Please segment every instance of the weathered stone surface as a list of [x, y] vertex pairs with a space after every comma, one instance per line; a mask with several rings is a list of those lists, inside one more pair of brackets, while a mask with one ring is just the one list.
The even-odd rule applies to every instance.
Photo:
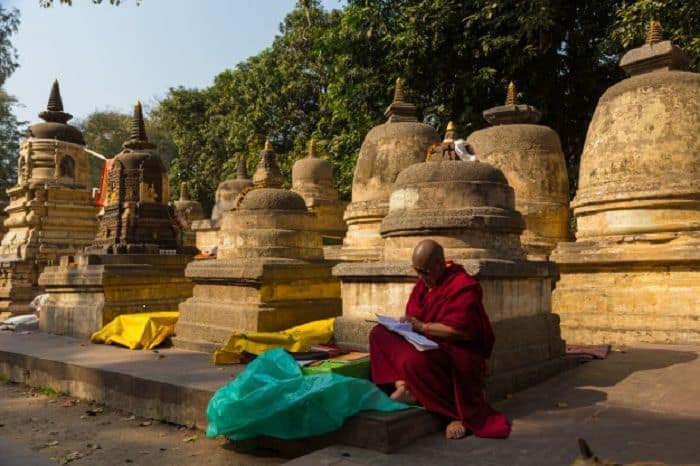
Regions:
[[232, 333], [243, 331], [276, 331], [314, 320], [340, 315], [340, 283], [331, 274], [331, 264], [324, 261], [310, 261], [280, 258], [251, 258], [246, 260], [236, 259], [225, 259], [194, 261], [188, 265], [185, 275], [195, 283], [194, 295], [180, 305], [180, 317], [176, 327], [175, 344], [180, 347], [198, 350], [208, 350], [221, 346]]
[[568, 175], [566, 165], [558, 134], [547, 126], [538, 125], [541, 115], [536, 108], [526, 105], [505, 105], [484, 111], [484, 118], [494, 126], [473, 132], [467, 139], [467, 143], [473, 150], [477, 159], [493, 165], [502, 170], [515, 193], [515, 207], [523, 216], [526, 226], [521, 239], [524, 248], [531, 259], [546, 259], [559, 242], [567, 240], [569, 235]]
[[240, 156], [238, 161], [236, 178], [222, 181], [217, 188], [215, 196], [215, 205], [212, 211], [211, 221], [214, 226], [218, 226], [222, 216], [224, 213], [234, 207], [235, 202], [240, 192], [247, 188], [252, 187], [253, 182], [248, 176], [246, 160], [245, 156]]
[[383, 241], [379, 233], [380, 223], [389, 210], [389, 199], [393, 183], [401, 171], [408, 166], [425, 160], [427, 150], [430, 145], [439, 141], [439, 137], [432, 127], [418, 121], [413, 105], [403, 101], [403, 91], [399, 80], [397, 83], [397, 91], [393, 102], [386, 111], [387, 122], [370, 130], [362, 144], [353, 179], [352, 200], [345, 211], [344, 218], [349, 229], [343, 243], [342, 258], [346, 260], [379, 260], [383, 246]]
[[527, 261], [519, 239], [524, 227], [523, 217], [515, 210], [513, 190], [500, 170], [486, 163], [462, 161], [453, 156], [454, 148], [447, 136], [444, 142], [435, 148], [426, 162], [409, 166], [399, 174], [391, 192], [389, 213], [381, 223], [381, 233], [385, 240], [382, 261], [340, 263], [334, 267], [333, 274], [340, 278], [343, 303], [343, 315], [335, 321], [335, 340], [343, 345], [366, 349], [369, 333], [377, 314], [401, 317], [417, 277], [410, 262], [413, 250], [419, 241], [429, 238], [442, 243], [447, 258], [463, 263], [468, 273], [478, 279], [483, 290], [484, 305], [494, 326], [497, 342], [490, 364], [494, 375], [506, 381], [516, 379], [515, 373], [527, 373], [531, 379], [546, 373], [541, 367], [558, 367], [565, 346], [559, 335], [558, 317], [551, 313], [551, 290], [557, 278], [557, 267], [548, 261]]
[[130, 255], [95, 255], [71, 257], [65, 256], [60, 265], [46, 267], [39, 280], [40, 284], [50, 295], [42, 310], [40, 317], [40, 328], [43, 332], [87, 338], [120, 314], [157, 311], [171, 311], [177, 309], [178, 304], [192, 294], [192, 284], [184, 275], [184, 269], [190, 257], [181, 255], [160, 255], [134, 254]]
[[562, 329], [566, 338], [573, 341], [618, 343], [655, 342], [681, 343], [698, 341], [698, 314], [700, 307], [700, 211], [700, 109], [697, 104], [700, 93], [700, 75], [680, 70], [684, 65], [671, 45], [663, 42], [644, 46], [626, 55], [622, 63], [633, 76], [609, 88], [600, 99], [589, 128], [581, 160], [578, 191], [572, 205], [577, 224], [576, 243], [561, 243], [551, 256], [561, 267], [562, 279], [554, 293], [554, 310], [562, 316]]
[[153, 150], [157, 147], [149, 142], [145, 129], [141, 104], [137, 102], [134, 109], [130, 139], [124, 142], [124, 150], [114, 157], [107, 179], [107, 192], [103, 215], [99, 218], [98, 232], [90, 249], [94, 252], [103, 251], [112, 254], [157, 254], [162, 249], [176, 250], [180, 245], [173, 224], [172, 215], [168, 206], [169, 194], [169, 187], [166, 170], [160, 158]]
[[72, 117], [64, 111], [57, 83], [55, 81], [47, 109], [39, 115], [46, 121], [32, 126], [26, 139], [21, 142], [18, 163], [18, 178], [17, 185], [7, 190], [9, 202], [5, 211], [8, 216], [3, 223], [7, 231], [0, 244], [0, 312], [15, 314], [29, 312], [28, 303], [42, 291], [36, 280], [46, 265], [57, 260], [62, 254], [73, 254], [89, 244], [95, 237], [97, 208], [88, 189], [89, 167], [81, 132], [66, 123]]
[[333, 186], [333, 171], [331, 162], [317, 157], [314, 140], [309, 143], [309, 153], [307, 157], [296, 161], [292, 168], [292, 190], [303, 197], [307, 208], [317, 216], [313, 228], [321, 234], [323, 238], [339, 242], [344, 237], [347, 228], [342, 216], [348, 203], [338, 199], [338, 193]]
[[321, 236], [314, 228], [315, 214], [308, 211], [304, 199], [299, 194], [274, 186], [281, 186], [281, 175], [274, 153], [267, 142], [255, 178], [255, 187], [240, 194], [233, 209], [224, 213], [219, 234], [218, 254], [216, 260], [196, 261], [187, 266], [186, 274], [194, 283], [194, 296], [181, 304], [174, 342], [177, 346], [202, 351], [212, 351], [218, 348], [234, 333], [244, 331], [276, 331], [310, 321], [337, 316], [341, 312], [339, 280], [331, 275], [332, 263], [324, 261]]

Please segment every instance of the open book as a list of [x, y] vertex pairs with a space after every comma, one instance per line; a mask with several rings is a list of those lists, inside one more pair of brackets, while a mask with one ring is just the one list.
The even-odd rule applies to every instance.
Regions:
[[402, 336], [419, 351], [424, 351], [438, 348], [438, 344], [422, 335], [412, 330], [412, 323], [404, 323], [390, 317], [379, 315], [377, 313], [378, 322], [388, 329]]

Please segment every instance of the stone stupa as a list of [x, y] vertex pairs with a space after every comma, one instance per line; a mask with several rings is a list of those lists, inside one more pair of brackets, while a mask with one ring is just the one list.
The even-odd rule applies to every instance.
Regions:
[[391, 188], [400, 171], [413, 164], [424, 161], [429, 146], [440, 141], [439, 136], [431, 126], [418, 121], [415, 105], [405, 101], [402, 80], [397, 78], [393, 101], [385, 111], [386, 122], [371, 129], [366, 136], [362, 144], [355, 169], [352, 187], [352, 200], [345, 211], [344, 218], [347, 225], [347, 233], [342, 247], [325, 256], [330, 259], [351, 260], [379, 260], [383, 246], [383, 241], [379, 232], [381, 221], [388, 213]]
[[45, 266], [58, 260], [61, 255], [74, 253], [90, 243], [95, 235], [97, 210], [90, 191], [88, 158], [82, 133], [76, 128], [66, 123], [73, 117], [64, 111], [58, 81], [54, 81], [46, 110], [38, 115], [44, 121], [32, 125], [20, 146], [16, 186], [7, 190], [9, 201], [5, 211], [8, 215], [3, 224], [7, 231], [0, 244], [0, 316], [32, 312], [28, 305], [35, 296], [44, 291], [37, 279]]
[[559, 334], [558, 317], [551, 312], [551, 290], [558, 274], [554, 263], [528, 261], [520, 240], [525, 225], [521, 215], [514, 209], [514, 192], [501, 171], [486, 162], [460, 160], [450, 137], [444, 142], [434, 147], [426, 162], [412, 165], [401, 172], [393, 186], [388, 214], [381, 223], [381, 234], [385, 240], [382, 261], [342, 263], [334, 267], [333, 273], [341, 279], [343, 315], [335, 321], [335, 336], [338, 343], [365, 349], [375, 313], [398, 317], [404, 316], [406, 303], [416, 280], [416, 275], [411, 264], [412, 252], [417, 243], [426, 238], [434, 239], [444, 246], [446, 257], [463, 265], [470, 274], [479, 280], [483, 289], [484, 303], [496, 333], [496, 344], [491, 363], [491, 393], [505, 394], [545, 377], [561, 369], [564, 346]]
[[195, 233], [192, 228], [193, 223], [204, 219], [204, 214], [201, 204], [197, 201], [190, 198], [187, 182], [180, 182], [180, 198], [172, 203], [173, 208], [179, 225], [179, 241], [182, 246], [196, 247], [196, 238]]
[[214, 352], [234, 333], [244, 331], [277, 331], [303, 323], [340, 315], [340, 282], [331, 275], [332, 264], [324, 260], [321, 237], [314, 227], [316, 215], [307, 209], [305, 201], [299, 194], [282, 188], [284, 179], [271, 146], [268, 141], [260, 154], [258, 166], [253, 178], [254, 188], [244, 190], [238, 197], [232, 209], [223, 214], [217, 259], [193, 261], [186, 269], [186, 276], [194, 282], [193, 297], [179, 304], [180, 315], [176, 328], [175, 345], [187, 349]]
[[524, 217], [526, 228], [521, 239], [529, 258], [546, 259], [559, 242], [568, 240], [569, 230], [568, 178], [565, 159], [557, 133], [549, 127], [538, 124], [542, 113], [530, 105], [518, 104], [516, 86], [511, 82], [508, 87], [505, 105], [489, 109], [483, 112], [485, 120], [493, 126], [472, 133], [465, 141], [473, 150], [477, 159], [493, 165], [502, 170], [515, 192], [515, 207]]
[[196, 247], [201, 251], [211, 251], [217, 246], [219, 240], [218, 236], [223, 215], [233, 207], [236, 200], [241, 191], [251, 188], [253, 183], [248, 174], [246, 160], [242, 154], [238, 160], [236, 178], [224, 180], [219, 184], [215, 194], [215, 202], [210, 219], [204, 219], [193, 221], [192, 228], [196, 235]]
[[619, 64], [631, 77], [611, 86], [600, 98], [588, 130], [580, 164], [579, 187], [572, 204], [577, 226], [576, 242], [559, 243], [551, 258], [559, 264], [562, 276], [553, 296], [553, 307], [562, 317], [562, 333], [571, 342], [625, 344], [642, 342], [700, 344], [700, 165], [700, 74], [687, 71], [688, 59], [678, 47], [662, 39], [659, 22], [651, 22], [646, 44], [626, 52]]
[[292, 168], [292, 190], [304, 198], [307, 208], [316, 215], [315, 229], [322, 235], [324, 242], [339, 244], [344, 236], [347, 228], [342, 216], [348, 203], [340, 200], [338, 193], [333, 186], [333, 169], [330, 162], [318, 157], [315, 140], [309, 142], [308, 156], [295, 162]]
[[173, 311], [179, 303], [191, 295], [192, 285], [184, 276], [185, 265], [192, 259], [193, 249], [179, 247], [174, 224], [174, 214], [168, 205], [168, 179], [163, 163], [154, 150], [156, 146], [147, 140], [141, 106], [137, 101], [134, 110], [130, 139], [124, 143], [124, 150], [115, 156], [107, 178], [106, 203], [93, 244], [85, 249], [85, 253], [61, 257], [59, 265], [47, 267], [38, 282], [51, 294], [40, 314], [40, 329], [45, 332], [82, 337], [88, 337], [120, 314], [150, 311]]

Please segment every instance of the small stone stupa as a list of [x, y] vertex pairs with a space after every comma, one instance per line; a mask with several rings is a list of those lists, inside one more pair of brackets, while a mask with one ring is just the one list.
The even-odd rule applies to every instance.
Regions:
[[521, 240], [528, 256], [533, 259], [546, 259], [559, 242], [567, 240], [569, 227], [568, 180], [566, 164], [557, 133], [549, 127], [538, 124], [542, 113], [530, 105], [518, 104], [516, 86], [511, 82], [508, 87], [505, 105], [483, 111], [484, 117], [491, 127], [473, 132], [465, 141], [473, 149], [477, 159], [493, 165], [502, 170], [515, 192], [516, 209], [524, 216], [526, 227]]
[[0, 316], [32, 312], [28, 305], [35, 296], [44, 292], [37, 279], [45, 266], [57, 260], [62, 254], [72, 254], [89, 244], [95, 236], [97, 210], [90, 191], [88, 158], [82, 133], [76, 128], [66, 123], [73, 117], [64, 111], [58, 82], [54, 80], [46, 111], [40, 112], [39, 117], [44, 121], [31, 126], [25, 139], [21, 142], [18, 162], [17, 185], [7, 190], [9, 202], [5, 210], [8, 216], [3, 223], [7, 231], [0, 244]]
[[251, 187], [254, 184], [248, 175], [246, 160], [242, 154], [238, 159], [236, 179], [227, 179], [219, 184], [215, 196], [215, 205], [212, 210], [212, 214], [210, 219], [195, 220], [191, 227], [196, 234], [196, 246], [200, 251], [211, 250], [218, 245], [218, 236], [223, 215], [233, 207], [238, 196], [242, 191]]
[[348, 203], [340, 201], [338, 193], [333, 186], [333, 169], [330, 162], [318, 157], [315, 140], [309, 142], [308, 156], [295, 162], [292, 169], [292, 190], [303, 197], [309, 210], [316, 214], [315, 228], [322, 236], [325, 242], [340, 244], [347, 228], [343, 219], [343, 214]]
[[571, 342], [625, 344], [642, 342], [700, 344], [700, 136], [700, 74], [686, 71], [688, 60], [680, 49], [669, 41], [661, 41], [661, 28], [657, 22], [651, 22], [646, 44], [631, 50], [622, 57], [620, 66], [631, 75], [607, 90], [600, 99], [588, 129], [580, 164], [579, 187], [572, 204], [577, 225], [576, 242], [559, 244], [551, 258], [559, 264], [562, 276], [553, 296], [553, 307], [562, 317], [562, 333]]
[[58, 266], [47, 267], [38, 282], [51, 294], [40, 314], [40, 329], [45, 332], [82, 337], [88, 337], [120, 314], [150, 311], [169, 311], [177, 309], [178, 303], [191, 295], [192, 285], [184, 276], [185, 265], [192, 259], [192, 250], [178, 247], [173, 214], [168, 205], [167, 174], [160, 158], [154, 151], [155, 145], [149, 142], [145, 130], [141, 106], [138, 102], [134, 109], [131, 136], [124, 144], [124, 150], [114, 157], [111, 169], [107, 177], [107, 190], [104, 214], [100, 219], [96, 237], [83, 254], [62, 257]]
[[397, 78], [393, 102], [387, 108], [385, 114], [388, 121], [371, 129], [366, 136], [361, 147], [354, 174], [352, 189], [352, 200], [345, 212], [344, 216], [348, 229], [343, 245], [332, 255], [327, 254], [328, 258], [344, 260], [379, 260], [384, 243], [379, 232], [381, 221], [388, 213], [391, 188], [400, 171], [413, 164], [424, 161], [429, 146], [440, 141], [439, 136], [431, 126], [418, 121], [415, 105], [405, 101], [402, 80]]
[[341, 279], [343, 315], [335, 321], [335, 338], [338, 343], [361, 348], [365, 348], [375, 313], [399, 317], [405, 314], [405, 306], [417, 277], [410, 263], [413, 249], [422, 239], [431, 238], [443, 245], [446, 257], [464, 265], [468, 272], [479, 280], [483, 289], [485, 306], [496, 333], [496, 345], [490, 366], [492, 370], [491, 393], [504, 394], [534, 382], [560, 369], [562, 365], [563, 343], [560, 337], [557, 316], [551, 313], [550, 302], [551, 290], [557, 275], [556, 267], [553, 263], [527, 261], [520, 240], [525, 223], [514, 207], [514, 192], [501, 171], [489, 164], [478, 161], [462, 161], [455, 152], [452, 141], [447, 140], [434, 148], [427, 161], [409, 166], [399, 174], [391, 194], [389, 212], [381, 223], [381, 233], [385, 241], [382, 261], [368, 262], [345, 262], [334, 267], [333, 273]]
[[321, 236], [315, 229], [315, 214], [309, 211], [304, 200], [299, 194], [282, 188], [284, 179], [277, 163], [275, 154], [268, 141], [263, 150], [253, 179], [255, 188], [240, 193], [233, 208], [223, 214], [217, 259], [194, 261], [187, 266], [186, 276], [194, 282], [194, 296], [179, 305], [180, 315], [176, 328], [175, 344], [182, 348], [214, 352], [235, 332], [248, 331], [277, 331], [310, 321], [337, 316], [341, 310], [339, 281], [331, 275], [332, 264], [323, 260]]
[[199, 202], [191, 199], [189, 193], [187, 183], [183, 181], [180, 184], [180, 198], [172, 203], [173, 207], [179, 227], [179, 241], [181, 245], [194, 248], [196, 245], [195, 233], [192, 229], [193, 222], [200, 221], [204, 218], [203, 208]]

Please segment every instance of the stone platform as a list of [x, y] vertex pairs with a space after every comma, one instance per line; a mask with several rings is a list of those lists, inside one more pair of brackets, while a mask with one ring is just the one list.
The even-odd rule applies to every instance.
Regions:
[[593, 361], [561, 374], [495, 405], [513, 421], [512, 435], [506, 441], [471, 437], [457, 441], [445, 439], [442, 432], [427, 436], [390, 455], [358, 448], [336, 445], [293, 460], [288, 466], [464, 466], [487, 466], [502, 465], [525, 466], [569, 466], [578, 454], [577, 437], [585, 438], [596, 455], [604, 459], [615, 460], [615, 464], [662, 465], [653, 461], [662, 461], [670, 465], [700, 465], [700, 444], [696, 441], [700, 423], [700, 383], [700, 345], [637, 345], [622, 352], [612, 352], [605, 361]]
[[51, 295], [41, 310], [40, 327], [43, 332], [87, 338], [118, 316], [127, 313], [176, 310], [179, 303], [192, 295], [192, 284], [184, 275], [184, 270], [191, 256], [182, 254], [170, 255], [148, 254], [90, 254], [62, 257], [59, 265], [46, 267], [39, 280], [40, 285]]
[[[245, 365], [212, 366], [210, 355], [171, 347], [158, 349], [158, 353], [151, 351], [132, 351], [119, 347], [93, 344], [69, 337], [39, 333], [23, 334], [1, 331], [0, 336], [0, 373], [8, 376], [9, 380], [34, 386], [50, 387], [58, 391], [66, 391], [79, 398], [92, 400], [145, 417], [206, 429], [206, 405], [216, 390], [230, 381], [244, 369]], [[342, 429], [322, 436], [296, 441], [282, 441], [270, 438], [259, 438], [234, 444], [235, 449], [244, 450], [261, 447], [273, 449], [283, 456], [296, 456], [334, 444], [342, 444], [382, 452], [392, 452], [411, 444], [419, 438], [440, 430], [442, 422], [421, 408], [395, 413], [363, 412], [347, 420]], [[577, 359], [566, 359], [569, 368], [577, 364]], [[489, 392], [495, 390], [494, 383], [489, 382]]]

